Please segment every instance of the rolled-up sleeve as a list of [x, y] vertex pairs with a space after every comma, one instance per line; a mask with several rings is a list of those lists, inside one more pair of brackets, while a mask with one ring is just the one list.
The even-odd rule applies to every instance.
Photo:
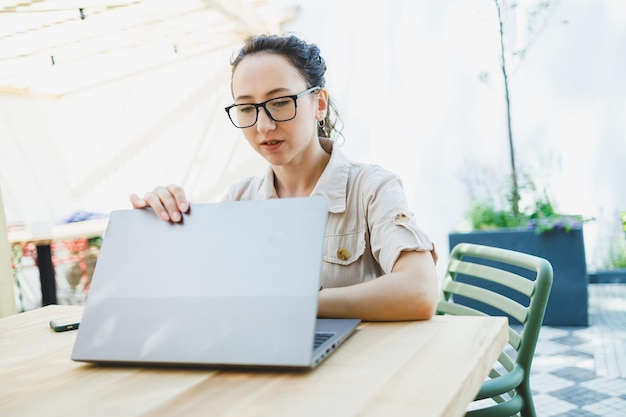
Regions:
[[391, 272], [396, 261], [402, 251], [412, 250], [419, 251], [431, 251], [435, 260], [436, 258], [433, 244], [423, 229], [418, 225], [413, 213], [409, 210], [401, 179], [395, 174], [376, 166], [372, 166], [369, 175], [363, 176], [362, 181], [366, 182], [362, 186], [368, 195], [362, 200], [366, 207], [368, 227], [370, 234], [371, 253], [386, 274]]

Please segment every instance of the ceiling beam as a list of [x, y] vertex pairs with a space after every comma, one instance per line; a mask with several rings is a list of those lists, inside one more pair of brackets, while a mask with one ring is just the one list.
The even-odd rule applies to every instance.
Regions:
[[240, 0], [204, 0], [204, 3], [213, 8], [221, 12], [229, 19], [236, 22], [241, 25], [242, 31], [247, 37], [251, 35], [260, 34], [276, 30], [275, 25], [271, 25], [261, 16], [255, 12], [254, 8], [244, 3]]
[[41, 98], [55, 100], [61, 99], [62, 95], [51, 93], [37, 91], [33, 91], [27, 88], [23, 88], [23, 89], [0, 85], [0, 94], [3, 94], [17, 96], [24, 96], [36, 98]]

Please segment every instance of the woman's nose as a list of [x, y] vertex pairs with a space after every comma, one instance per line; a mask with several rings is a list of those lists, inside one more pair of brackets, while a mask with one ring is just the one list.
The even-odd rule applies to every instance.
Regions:
[[266, 131], [271, 130], [275, 128], [275, 123], [269, 116], [265, 108], [261, 108], [260, 107], [256, 125], [258, 131]]

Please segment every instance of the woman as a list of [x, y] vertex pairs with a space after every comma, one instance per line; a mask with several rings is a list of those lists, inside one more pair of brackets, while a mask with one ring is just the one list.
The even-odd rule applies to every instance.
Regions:
[[[241, 130], [249, 143], [271, 166], [264, 177], [246, 179], [230, 187], [226, 195], [226, 201], [323, 195], [329, 200], [329, 215], [326, 233], [324, 263], [318, 311], [319, 317], [356, 318], [367, 320], [422, 320], [431, 318], [437, 302], [438, 287], [435, 269], [436, 255], [433, 245], [408, 211], [406, 198], [399, 177], [377, 166], [350, 162], [328, 137], [337, 136], [335, 125], [337, 117], [325, 86], [326, 66], [317, 46], [293, 36], [261, 35], [248, 40], [232, 62], [231, 89], [235, 103], [225, 109], [231, 122]], [[152, 207], [164, 221], [179, 222], [190, 206], [183, 189], [175, 184], [165, 187], [158, 187], [141, 198], [134, 193], [129, 197], [134, 208]]]

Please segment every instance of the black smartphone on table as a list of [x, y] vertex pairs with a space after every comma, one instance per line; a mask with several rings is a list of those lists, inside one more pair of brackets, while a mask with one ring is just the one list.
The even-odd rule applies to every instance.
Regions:
[[60, 332], [78, 329], [82, 315], [73, 315], [69, 316], [53, 319], [49, 322], [51, 328], [56, 332]]

